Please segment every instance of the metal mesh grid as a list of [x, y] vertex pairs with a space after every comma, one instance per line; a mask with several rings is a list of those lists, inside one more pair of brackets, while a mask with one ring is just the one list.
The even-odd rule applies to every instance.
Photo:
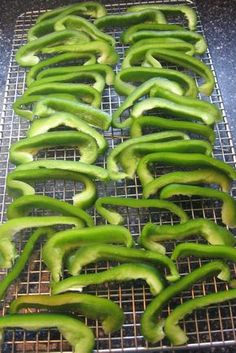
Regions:
[[[166, 339], [155, 346], [149, 345], [142, 337], [140, 331], [140, 318], [143, 311], [152, 298], [148, 289], [141, 281], [136, 283], [111, 284], [104, 286], [89, 287], [86, 292], [110, 298], [122, 307], [125, 313], [125, 323], [121, 331], [109, 336], [104, 336], [99, 323], [82, 318], [92, 328], [97, 338], [95, 350], [99, 352], [138, 351], [168, 351], [172, 349]], [[2, 115], [0, 125], [1, 137], [0, 154], [1, 158], [0, 179], [1, 222], [6, 221], [6, 210], [11, 200], [6, 193], [5, 180], [7, 173], [15, 167], [9, 162], [8, 155], [9, 146], [19, 139], [25, 137], [29, 124], [15, 115], [12, 109], [12, 104], [18, 96], [22, 95], [25, 89], [25, 70], [17, 65], [14, 58], [16, 50], [25, 42], [28, 29], [32, 26], [40, 12], [34, 11], [25, 13], [17, 19], [10, 62]], [[182, 324], [189, 338], [189, 343], [180, 350], [196, 347], [218, 346], [236, 344], [236, 303], [231, 302], [198, 311], [187, 317]], [[56, 330], [42, 330], [38, 333], [19, 330], [8, 330], [5, 335], [5, 340], [2, 348], [3, 352], [60, 352], [71, 351], [69, 346]], [[41, 244], [39, 244], [29, 264], [25, 269], [17, 283], [13, 284], [1, 306], [1, 314], [7, 313], [10, 301], [19, 295], [26, 294], [50, 294], [49, 284], [50, 276], [41, 260]], [[236, 166], [236, 158], [220, 92], [216, 79], [215, 89], [209, 100], [218, 106], [222, 111], [225, 120], [216, 126], [216, 140], [214, 152], [215, 157]], [[147, 221], [151, 221], [161, 224], [173, 224], [179, 221], [168, 213], [146, 210], [139, 210], [122, 209], [125, 220], [125, 224], [136, 238]], [[195, 198], [177, 198], [177, 202], [181, 205], [192, 218], [206, 217], [221, 224], [220, 210], [222, 206], [217, 202]], [[228, 286], [214, 278], [196, 285], [190, 291], [186, 291], [172, 300], [162, 313], [164, 317], [177, 305], [188, 299], [225, 289]], [[114, 195], [128, 197], [141, 197], [142, 190], [138, 178], [131, 181], [111, 182], [105, 185], [97, 181], [99, 195]], [[46, 183], [37, 183], [36, 189], [37, 193], [59, 198], [71, 202], [74, 193], [79, 191], [80, 186], [72, 182], [50, 181]], [[111, 114], [120, 105], [120, 99], [113, 88], [108, 87], [104, 92], [103, 96], [102, 109]], [[78, 155], [74, 149], [56, 149], [41, 153], [37, 158], [50, 158], [78, 160]], [[118, 129], [111, 129], [105, 134], [110, 146], [113, 147], [128, 137], [127, 131]], [[205, 260], [187, 258], [178, 262], [179, 271], [183, 275], [200, 266]], [[118, 13], [126, 10], [127, 5], [139, 3], [148, 3], [144, 2], [125, 2], [105, 5], [109, 13]], [[117, 38], [117, 50], [122, 61], [124, 54], [124, 48], [119, 42], [120, 31], [115, 30], [110, 33]], [[86, 269], [87, 272], [98, 271], [109, 268], [112, 263], [104, 262]], [[209, 50], [203, 56], [204, 62], [208, 64], [216, 77]], [[17, 246], [20, 252], [27, 238], [27, 233], [17, 237]], [[104, 222], [93, 209], [92, 213], [96, 224]], [[173, 248], [175, 242], [165, 243], [169, 253]], [[199, 20], [197, 28], [199, 33], [204, 33]], [[97, 164], [105, 166], [105, 159], [101, 158]], [[236, 190], [234, 186], [231, 193], [236, 197]], [[165, 2], [182, 3], [181, 1], [163, 1]], [[5, 271], [0, 271], [1, 278], [5, 275]], [[232, 267], [232, 274], [235, 274], [236, 267]]]

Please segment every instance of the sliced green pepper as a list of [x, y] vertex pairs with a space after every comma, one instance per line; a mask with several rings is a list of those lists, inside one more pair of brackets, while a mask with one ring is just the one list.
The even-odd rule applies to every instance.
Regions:
[[193, 219], [181, 224], [169, 225], [158, 225], [151, 223], [147, 223], [143, 228], [140, 236], [138, 240], [139, 244], [145, 248], [149, 250], [165, 253], [165, 247], [159, 243], [168, 240], [180, 240], [192, 237], [199, 236], [203, 237], [208, 243], [215, 245], [225, 245], [232, 246], [236, 244], [236, 240], [233, 234], [224, 227], [222, 227], [211, 221], [207, 219]]
[[142, 316], [141, 321], [141, 331], [146, 340], [152, 343], [155, 343], [163, 339], [165, 335], [163, 331], [164, 322], [163, 318], [158, 320], [158, 318], [165, 304], [167, 304], [170, 299], [181, 292], [190, 288], [197, 282], [211, 275], [212, 276], [216, 274], [221, 280], [228, 281], [230, 280], [230, 270], [228, 266], [224, 263], [220, 261], [215, 261], [205, 264], [186, 275], [181, 278], [180, 280], [175, 283], [170, 285], [166, 288], [155, 298], [151, 302], [147, 307]]
[[[83, 208], [87, 208], [91, 206], [94, 202], [97, 196], [96, 187], [94, 182], [87, 176], [78, 172], [72, 170], [66, 170], [66, 171], [62, 168], [53, 169], [43, 168], [36, 168], [32, 169], [30, 168], [23, 170], [19, 170], [19, 166], [15, 170], [8, 174], [7, 179], [7, 187], [9, 195], [15, 198], [19, 197], [23, 195], [35, 195], [35, 190], [30, 184], [32, 181], [43, 180], [59, 179], [64, 180], [72, 180], [77, 182], [81, 182], [84, 186], [85, 190], [73, 196], [73, 202], [75, 206]], [[49, 159], [46, 164], [50, 164]], [[32, 162], [26, 165], [30, 166]]]
[[189, 28], [190, 30], [194, 30], [196, 29], [197, 21], [197, 16], [195, 10], [189, 6], [180, 4], [176, 5], [170, 4], [145, 4], [143, 5], [136, 5], [130, 6], [127, 10], [127, 12], [130, 12], [143, 11], [148, 9], [153, 10], [158, 10], [162, 12], [166, 15], [176, 15], [183, 14], [186, 19], [187, 19]]
[[43, 149], [59, 146], [68, 146], [72, 147], [74, 146], [79, 149], [80, 153], [80, 162], [91, 164], [95, 162], [98, 156], [98, 149], [97, 144], [94, 138], [82, 132], [76, 131], [52, 131], [54, 132], [49, 132], [32, 137], [25, 138], [13, 144], [10, 149], [10, 153], [9, 157], [11, 162], [17, 165], [31, 162], [36, 154]]
[[101, 197], [96, 201], [95, 206], [96, 209], [99, 214], [106, 219], [109, 223], [114, 224], [121, 224], [123, 221], [123, 217], [117, 212], [111, 211], [105, 208], [103, 205], [106, 204], [118, 206], [124, 206], [134, 208], [153, 208], [166, 209], [173, 213], [179, 217], [181, 222], [187, 221], [188, 217], [184, 210], [171, 202], [164, 202], [158, 199], [147, 200], [132, 198], [125, 198], [110, 196], [112, 197]]
[[[100, 226], [96, 226], [79, 231], [80, 232], [68, 230], [57, 233], [44, 245], [43, 250], [43, 260], [46, 265], [51, 273], [54, 281], [58, 282], [62, 274], [62, 268], [63, 260], [65, 256], [68, 252], [72, 250], [88, 244], [92, 247], [95, 243], [104, 244], [122, 244], [128, 247], [132, 247], [133, 243], [132, 237], [129, 231], [125, 227], [119, 226], [104, 225]], [[56, 255], [52, 257], [52, 253]]]
[[81, 248], [74, 254], [69, 257], [68, 271], [74, 276], [78, 274], [81, 270], [83, 266], [96, 262], [103, 260], [109, 260], [123, 262], [131, 262], [138, 263], [142, 262], [147, 263], [158, 264], [168, 268], [170, 272], [166, 277], [168, 281], [175, 281], [179, 279], [179, 274], [175, 265], [168, 257], [159, 253], [141, 249], [127, 248], [115, 245], [99, 244], [93, 244], [93, 246], [85, 246]]
[[121, 282], [133, 280], [143, 279], [146, 281], [150, 288], [152, 295], [157, 295], [162, 291], [164, 287], [162, 278], [159, 272], [155, 267], [148, 265], [140, 263], [125, 263], [101, 272], [88, 274], [82, 274], [78, 276], [69, 277], [57, 283], [53, 283], [52, 288], [52, 292], [56, 294], [68, 291], [82, 291], [83, 288], [92, 284], [102, 284], [106, 282], [112, 282], [116, 281]]
[[43, 195], [26, 195], [17, 199], [8, 206], [7, 213], [8, 219], [18, 218], [27, 216], [32, 208], [49, 209], [61, 214], [61, 215], [79, 218], [84, 224], [84, 226], [90, 227], [94, 225], [93, 218], [82, 209], [74, 206], [64, 201]]
[[180, 320], [184, 318], [187, 315], [192, 313], [196, 309], [203, 308], [212, 304], [217, 304], [225, 302], [236, 298], [236, 289], [228, 289], [230, 290], [221, 291], [214, 293], [209, 294], [196, 298], [187, 301], [181, 304], [174, 309], [170, 314], [166, 320], [164, 329], [166, 335], [173, 345], [178, 345], [185, 344], [188, 340], [188, 338], [184, 331], [182, 330], [178, 324]]
[[103, 329], [106, 334], [112, 333], [120, 329], [124, 320], [124, 314], [120, 307], [112, 301], [105, 298], [101, 298], [93, 295], [72, 293], [64, 293], [66, 294], [47, 296], [49, 295], [24, 295], [19, 297], [12, 302], [10, 306], [10, 313], [13, 314], [24, 308], [36, 308], [38, 309], [45, 308], [51, 311], [67, 311], [79, 312], [89, 318], [101, 320]]
[[223, 202], [221, 215], [223, 223], [233, 228], [236, 227], [236, 202], [233, 197], [228, 194], [224, 192], [209, 188], [190, 185], [172, 184], [163, 188], [160, 194], [160, 199], [166, 199], [171, 197], [175, 195], [185, 195], [190, 196], [195, 195], [207, 198], [219, 199]]
[[44, 328], [54, 327], [56, 326], [61, 333], [68, 341], [72, 345], [74, 353], [92, 353], [94, 345], [94, 336], [92, 330], [83, 323], [76, 319], [70, 316], [59, 314], [53, 314], [38, 313], [34, 314], [15, 314], [7, 315], [0, 317], [0, 337], [3, 338], [4, 328], [10, 328], [19, 327], [23, 329], [30, 330], [38, 330]]
[[49, 98], [44, 98], [37, 102], [36, 106], [34, 108], [34, 115], [41, 117], [47, 117], [53, 114], [58, 111], [62, 112], [62, 111], [70, 113], [77, 115], [89, 124], [105, 130], [109, 129], [111, 121], [111, 118], [109, 114], [105, 112], [90, 106], [88, 104], [84, 104], [79, 102], [75, 102], [71, 100], [66, 99], [47, 97]]
[[142, 143], [153, 142], [157, 143], [160, 142], [160, 143], [168, 141], [169, 142], [173, 140], [177, 141], [179, 139], [189, 139], [188, 135], [185, 134], [180, 132], [170, 131], [164, 131], [166, 132], [155, 133], [131, 139], [126, 140], [115, 147], [109, 154], [107, 158], [107, 170], [108, 168], [110, 178], [115, 179], [113, 180], [121, 179], [128, 176], [127, 173], [125, 173], [119, 172], [119, 168], [117, 164], [121, 155], [128, 147]]
[[63, 112], [57, 112], [49, 117], [42, 119], [37, 119], [33, 121], [27, 133], [28, 137], [38, 136], [38, 135], [47, 133], [50, 130], [55, 128], [59, 126], [65, 126], [71, 129], [75, 129], [84, 133], [94, 138], [98, 146], [98, 153], [103, 154], [107, 148], [107, 142], [104, 136], [77, 116], [69, 113]]
[[137, 119], [133, 121], [130, 130], [130, 134], [132, 138], [139, 137], [143, 135], [143, 127], [155, 127], [161, 130], [170, 130], [181, 131], [187, 133], [191, 133], [199, 135], [208, 139], [213, 146], [215, 139], [215, 135], [214, 130], [207, 126], [201, 124], [185, 121], [173, 120], [160, 117], [156, 116], [142, 116]]

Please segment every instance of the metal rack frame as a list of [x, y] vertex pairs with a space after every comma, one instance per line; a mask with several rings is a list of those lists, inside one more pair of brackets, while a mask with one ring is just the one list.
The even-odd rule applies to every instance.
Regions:
[[[154, 346], [148, 344], [140, 334], [140, 317], [147, 304], [152, 299], [147, 287], [140, 281], [134, 283], [112, 284], [105, 286], [92, 287], [86, 292], [110, 298], [116, 302], [125, 310], [125, 323], [121, 331], [109, 336], [104, 336], [99, 323], [81, 318], [92, 327], [97, 338], [95, 351], [100, 353], [113, 352], [128, 352], [143, 351], [156, 352], [173, 351], [167, 339]], [[10, 145], [19, 139], [25, 137], [29, 124], [15, 115], [12, 109], [12, 104], [18, 96], [22, 95], [25, 89], [25, 70], [17, 65], [14, 58], [16, 51], [26, 40], [26, 33], [33, 24], [40, 12], [36, 11], [30, 11], [19, 16], [16, 23], [9, 68], [0, 127], [1, 138], [0, 151], [1, 162], [0, 175], [0, 195], [1, 207], [0, 218], [1, 222], [6, 221], [6, 210], [11, 200], [7, 193], [5, 182], [6, 176], [14, 167], [9, 161], [8, 151]], [[183, 324], [189, 338], [188, 345], [177, 348], [182, 351], [191, 348], [213, 347], [236, 344], [236, 302], [213, 306], [196, 312], [186, 318]], [[69, 346], [56, 330], [43, 330], [38, 333], [27, 332], [22, 330], [7, 330], [2, 350], [3, 353], [16, 352], [60, 352], [71, 351]], [[0, 309], [2, 315], [7, 313], [10, 301], [19, 295], [26, 294], [50, 294], [49, 282], [50, 276], [43, 263], [41, 257], [42, 244], [39, 244], [29, 264], [17, 282], [12, 285]], [[208, 49], [202, 60], [210, 66], [216, 79], [215, 89], [209, 100], [220, 108], [225, 119], [216, 126], [216, 142], [214, 152], [214, 156], [236, 167], [236, 157], [219, 87], [210, 54]], [[147, 221], [151, 220], [161, 224], [175, 224], [178, 220], [168, 213], [144, 210], [140, 212], [136, 210], [124, 209], [125, 219], [125, 224], [131, 231], [134, 237], [138, 236], [143, 226]], [[187, 212], [193, 218], [205, 217], [221, 224], [220, 206], [218, 202], [196, 198], [176, 198], [176, 200]], [[174, 298], [163, 312], [163, 316], [167, 315], [174, 307], [185, 300], [227, 288], [225, 284], [213, 278], [205, 282], [197, 284], [191, 289]], [[128, 197], [141, 197], [141, 188], [138, 177], [131, 181], [111, 182], [107, 184], [97, 183], [100, 195], [114, 195]], [[73, 182], [51, 181], [44, 183], [37, 183], [37, 193], [59, 198], [70, 202], [74, 193], [81, 187]], [[119, 105], [121, 100], [112, 87], [108, 87], [104, 92], [102, 104], [102, 109], [111, 114]], [[38, 158], [54, 158], [74, 160], [78, 160], [78, 155], [74, 149], [54, 149], [39, 154]], [[133, 2], [117, 1], [106, 5], [108, 13], [118, 13], [126, 10], [128, 5], [139, 3], [184, 3], [180, 1], [165, 1], [147, 1]], [[128, 137], [127, 131], [118, 129], [110, 129], [105, 135], [111, 148]], [[178, 262], [178, 267], [181, 274], [185, 274], [200, 266], [205, 262], [198, 259], [187, 258]], [[111, 263], [106, 262], [86, 268], [87, 272], [109, 268]], [[27, 238], [27, 233], [16, 238], [17, 247], [20, 252]], [[125, 47], [117, 42], [117, 50], [122, 61]], [[104, 222], [93, 209], [92, 213], [96, 224]], [[204, 33], [199, 17], [197, 27], [198, 33]], [[169, 253], [173, 249], [174, 241], [166, 243]], [[119, 39], [120, 32], [115, 30], [110, 33]], [[99, 165], [106, 166], [105, 157], [98, 161]], [[236, 197], [236, 188], [232, 187], [232, 195]], [[7, 272], [0, 270], [1, 279]], [[232, 266], [232, 274], [236, 274], [236, 267]], [[163, 173], [167, 169], [157, 170]], [[119, 71], [119, 63], [115, 69]]]

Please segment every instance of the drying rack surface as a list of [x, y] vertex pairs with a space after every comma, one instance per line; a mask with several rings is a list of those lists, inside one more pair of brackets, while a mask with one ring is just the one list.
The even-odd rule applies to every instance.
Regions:
[[[110, 336], [105, 336], [98, 322], [91, 321], [81, 317], [94, 331], [97, 338], [94, 351], [98, 352], [171, 351], [171, 347], [166, 339], [154, 346], [147, 343], [143, 338], [140, 332], [140, 317], [151, 298], [148, 288], [141, 282], [91, 287], [85, 291], [96, 295], [110, 298], [121, 306], [125, 313], [125, 323], [121, 330]], [[0, 127], [1, 138], [0, 153], [1, 160], [0, 171], [0, 201], [1, 207], [0, 218], [1, 222], [6, 221], [6, 210], [11, 200], [6, 191], [5, 182], [6, 176], [14, 167], [8, 160], [8, 151], [11, 144], [20, 139], [25, 137], [29, 124], [15, 115], [12, 109], [12, 104], [18, 96], [22, 95], [25, 90], [25, 70], [17, 65], [14, 57], [17, 49], [26, 42], [26, 35], [28, 30], [34, 23], [39, 14], [45, 10], [27, 12], [19, 16], [16, 23]], [[187, 317], [182, 324], [189, 338], [188, 345], [178, 348], [182, 351], [189, 348], [231, 345], [236, 343], [236, 302], [226, 303], [219, 305], [215, 305], [203, 310], [198, 311]], [[7, 330], [2, 350], [3, 353], [18, 352], [70, 352], [71, 348], [55, 329], [43, 330], [38, 333], [18, 330]], [[16, 297], [23, 294], [50, 294], [49, 286], [50, 276], [41, 260], [42, 245], [39, 244], [29, 264], [16, 283], [12, 285], [0, 308], [1, 315], [8, 313], [9, 303]], [[236, 158], [220, 92], [216, 78], [215, 90], [209, 100], [220, 108], [224, 117], [223, 121], [216, 126], [216, 141], [214, 151], [214, 156], [236, 167]], [[124, 216], [125, 224], [136, 239], [146, 222], [151, 221], [161, 224], [173, 224], [179, 221], [168, 213], [146, 210], [130, 210], [124, 208], [121, 212]], [[195, 218], [205, 217], [221, 224], [221, 204], [210, 200], [204, 200], [197, 198], [177, 198], [176, 200], [186, 211], [190, 217]], [[139, 181], [136, 177], [134, 180], [126, 180], [121, 182], [97, 183], [99, 195], [105, 195], [142, 198], [142, 191]], [[205, 282], [197, 284], [191, 289], [174, 298], [161, 314], [165, 316], [177, 305], [188, 299], [204, 295], [208, 293], [226, 289], [227, 285], [213, 277]], [[37, 183], [36, 193], [58, 198], [71, 202], [74, 193], [80, 191], [80, 186], [73, 182], [49, 181], [42, 183]], [[78, 161], [79, 157], [74, 149], [63, 149], [59, 148], [40, 153], [39, 159], [52, 158], [74, 160]], [[120, 103], [120, 98], [112, 88], [108, 87], [103, 93], [102, 109], [110, 114], [116, 110]], [[128, 138], [127, 130], [111, 129], [105, 135], [111, 148]], [[181, 275], [187, 274], [205, 262], [195, 258], [187, 258], [177, 263]], [[105, 4], [109, 13], [117, 13], [125, 11], [128, 5], [144, 3], [154, 3], [153, 1], [133, 2], [118, 1], [112, 4]], [[110, 32], [117, 40], [117, 49], [122, 62], [125, 48], [119, 42], [120, 31], [115, 30]], [[109, 268], [111, 263], [106, 262], [86, 268], [86, 272], [97, 271]], [[216, 77], [210, 54], [208, 50], [202, 58], [205, 63], [209, 65]], [[27, 234], [17, 237], [17, 247], [20, 252], [27, 239]], [[105, 223], [93, 209], [92, 213], [96, 224]], [[173, 249], [175, 242], [166, 243], [168, 254]], [[198, 32], [204, 34], [199, 17], [197, 28]], [[105, 158], [101, 158], [97, 164], [106, 167]], [[169, 3], [184, 3], [181, 1], [155, 1]], [[232, 195], [236, 197], [236, 188], [232, 187]], [[232, 267], [232, 275], [236, 275], [236, 267]], [[0, 279], [7, 272], [0, 270]], [[166, 169], [160, 168], [157, 173], [164, 173]], [[121, 67], [118, 63], [116, 71]]]

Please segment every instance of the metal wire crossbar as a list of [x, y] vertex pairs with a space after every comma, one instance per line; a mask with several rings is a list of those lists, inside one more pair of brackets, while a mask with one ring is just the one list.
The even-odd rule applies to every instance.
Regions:
[[[140, 332], [140, 317], [151, 298], [148, 288], [141, 280], [135, 283], [113, 284], [89, 287], [86, 292], [111, 299], [121, 306], [125, 314], [125, 323], [121, 331], [105, 337], [99, 323], [81, 317], [94, 331], [97, 338], [95, 352], [101, 352], [170, 351], [171, 347], [168, 341], [164, 340], [155, 346], [149, 345], [143, 338]], [[15, 115], [12, 109], [12, 104], [25, 90], [25, 70], [17, 65], [14, 58], [17, 49], [26, 42], [26, 35], [28, 30], [34, 23], [39, 14], [45, 10], [27, 12], [19, 16], [16, 23], [0, 127], [1, 135], [0, 155], [1, 159], [0, 180], [1, 222], [6, 221], [6, 210], [11, 200], [7, 193], [5, 183], [6, 175], [15, 167], [9, 162], [8, 153], [10, 145], [16, 141], [25, 137], [29, 124]], [[182, 351], [191, 347], [201, 347], [231, 345], [236, 343], [236, 302], [231, 302], [213, 306], [196, 312], [186, 318], [182, 324], [189, 338], [188, 345], [179, 348]], [[72, 350], [56, 329], [42, 330], [38, 333], [15, 330], [7, 330], [2, 350], [3, 353], [18, 352], [63, 352]], [[17, 282], [11, 286], [0, 308], [1, 315], [8, 313], [9, 303], [16, 297], [23, 294], [50, 294], [50, 289], [49, 285], [50, 275], [41, 260], [41, 244], [39, 244], [31, 260]], [[236, 158], [220, 92], [210, 54], [208, 50], [201, 59], [210, 66], [216, 79], [215, 89], [209, 100], [220, 108], [224, 117], [223, 121], [216, 126], [216, 140], [214, 152], [215, 157], [236, 166]], [[158, 212], [154, 210], [132, 210], [124, 208], [121, 212], [124, 216], [125, 224], [136, 238], [147, 221], [151, 221], [161, 224], [174, 224], [178, 220], [167, 212]], [[191, 218], [205, 217], [221, 224], [220, 214], [221, 204], [212, 201], [186, 197], [175, 199], [184, 208]], [[196, 284], [191, 290], [183, 292], [172, 300], [162, 313], [163, 316], [167, 315], [175, 306], [189, 299], [226, 289], [227, 285], [214, 278], [207, 281]], [[121, 182], [97, 183], [99, 195], [105, 195], [142, 198], [142, 191], [139, 181], [136, 177], [134, 180], [125, 180]], [[53, 181], [36, 184], [37, 193], [59, 198], [71, 202], [74, 193], [79, 191], [80, 186], [73, 182]], [[37, 158], [79, 160], [76, 150], [59, 148], [40, 153]], [[102, 109], [110, 114], [114, 112], [120, 104], [120, 98], [116, 93], [113, 88], [109, 87], [103, 92]], [[127, 130], [111, 129], [105, 134], [111, 148], [128, 138]], [[181, 274], [185, 275], [205, 262], [198, 259], [187, 258], [178, 262], [178, 267]], [[141, 3], [156, 3], [152, 1], [133, 2], [117, 1], [106, 5], [108, 13], [119, 13], [125, 11], [129, 5]], [[117, 40], [116, 48], [122, 62], [124, 55], [125, 48], [119, 41], [120, 31], [116, 30], [110, 32]], [[104, 263], [86, 268], [85, 272], [98, 271], [109, 268], [111, 262]], [[16, 238], [18, 251], [22, 250], [27, 238], [27, 233]], [[92, 211], [96, 225], [104, 222], [96, 212]], [[172, 250], [175, 242], [169, 241], [166, 245], [169, 254]], [[198, 18], [197, 31], [203, 34], [203, 28]], [[106, 166], [105, 158], [101, 158], [97, 164]], [[164, 1], [155, 2], [176, 3], [183, 3], [180, 1]], [[231, 195], [236, 196], [236, 190], [233, 186]], [[167, 169], [161, 168], [157, 173], [164, 173]], [[232, 275], [236, 274], [236, 268], [232, 266]], [[2, 279], [6, 273], [2, 270], [0, 275]], [[121, 67], [118, 63], [116, 71]], [[39, 210], [36, 214], [43, 214]]]

